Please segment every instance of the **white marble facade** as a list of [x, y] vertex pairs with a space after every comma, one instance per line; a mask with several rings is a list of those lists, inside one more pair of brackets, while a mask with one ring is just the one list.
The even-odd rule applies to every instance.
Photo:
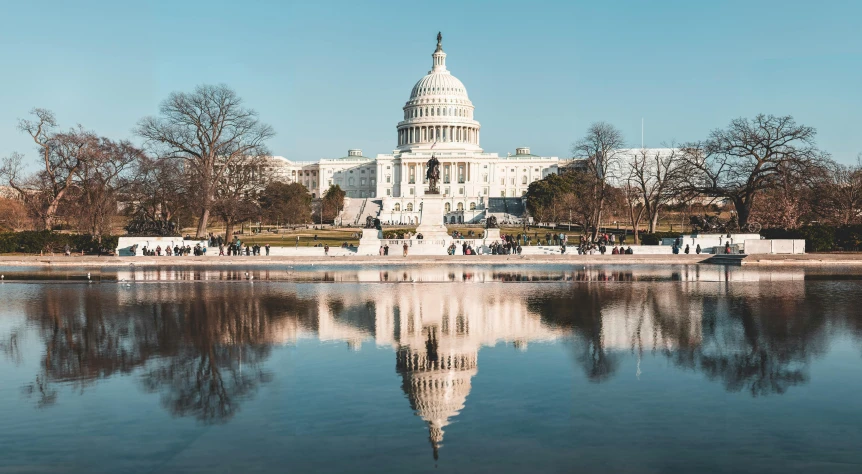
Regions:
[[422, 200], [428, 184], [425, 178], [425, 164], [434, 154], [441, 163], [440, 190], [445, 199], [446, 212], [451, 218], [457, 216], [467, 222], [480, 218], [487, 197], [522, 197], [531, 183], [557, 171], [564, 163], [559, 158], [533, 155], [528, 147], [522, 147], [504, 156], [485, 152], [480, 146], [481, 125], [474, 117], [474, 107], [462, 82], [452, 75], [446, 66], [446, 54], [442, 48], [442, 38], [438, 36], [437, 46], [432, 56], [432, 69], [416, 83], [403, 109], [402, 120], [397, 123], [396, 149], [389, 153], [366, 158], [359, 149], [348, 150], [347, 156], [339, 158], [325, 158], [315, 162], [300, 162], [277, 156], [272, 158], [272, 173], [280, 179], [305, 185], [314, 197], [320, 197], [332, 183], [339, 185], [350, 198], [373, 198], [381, 201], [379, 217], [385, 222], [419, 223]]

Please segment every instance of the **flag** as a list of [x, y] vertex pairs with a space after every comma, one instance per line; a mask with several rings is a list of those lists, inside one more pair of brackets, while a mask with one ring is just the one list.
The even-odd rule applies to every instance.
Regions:
[[429, 149], [433, 149], [436, 145], [437, 141], [436, 139], [435, 141], [431, 146]]

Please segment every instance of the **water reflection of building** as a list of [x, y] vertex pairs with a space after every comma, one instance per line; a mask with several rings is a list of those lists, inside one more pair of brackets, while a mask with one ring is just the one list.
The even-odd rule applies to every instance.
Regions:
[[[355, 351], [370, 343], [393, 349], [401, 385], [413, 411], [426, 423], [432, 448], [436, 455], [446, 431], [467, 404], [481, 348], [506, 343], [523, 350], [532, 342], [567, 339], [574, 358], [592, 382], [601, 382], [613, 376], [622, 352], [653, 353], [724, 384], [727, 390], [750, 390], [752, 394], [779, 393], [805, 381], [807, 361], [825, 347], [825, 320], [844, 318], [853, 311], [834, 298], [800, 300], [807, 288], [798, 271], [756, 272], [720, 267], [656, 269], [590, 268], [544, 271], [540, 269], [449, 267], [343, 271], [337, 275], [343, 284], [249, 282], [151, 284], [63, 286], [30, 301], [23, 309], [45, 346], [38, 382], [90, 382], [139, 369], [145, 389], [163, 394], [165, 406], [177, 416], [195, 416], [202, 420], [228, 420], [269, 376], [264, 365], [271, 345], [293, 343], [303, 338], [344, 342]], [[242, 279], [244, 270], [221, 271], [217, 279]], [[198, 382], [221, 379], [232, 381], [232, 386]], [[501, 281], [539, 281], [547, 284], [505, 284]], [[172, 279], [207, 276], [177, 272]], [[214, 401], [211, 405], [186, 404], [200, 398]], [[208, 387], [218, 387], [218, 392], [202, 393]]]

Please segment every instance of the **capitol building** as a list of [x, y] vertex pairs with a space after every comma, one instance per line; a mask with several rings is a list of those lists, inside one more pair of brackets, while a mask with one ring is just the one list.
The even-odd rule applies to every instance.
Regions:
[[303, 184], [314, 197], [321, 197], [331, 185], [338, 185], [344, 190], [349, 201], [342, 216], [345, 223], [362, 221], [367, 216], [375, 216], [388, 223], [416, 224], [420, 222], [423, 197], [427, 187], [426, 164], [433, 154], [440, 162], [440, 194], [445, 196], [444, 209], [446, 223], [462, 223], [477, 222], [492, 211], [513, 215], [523, 214], [522, 196], [526, 193], [529, 184], [557, 171], [564, 163], [557, 157], [545, 157], [532, 154], [529, 147], [520, 147], [504, 156], [481, 149], [481, 124], [475, 117], [475, 108], [463, 83], [448, 70], [441, 36], [438, 32], [436, 48], [432, 55], [432, 68], [413, 87], [403, 109], [402, 120], [396, 124], [396, 147], [392, 153], [367, 157], [358, 149], [348, 150], [347, 155], [339, 158], [324, 158], [314, 162], [300, 162], [273, 156], [273, 174], [283, 181]]

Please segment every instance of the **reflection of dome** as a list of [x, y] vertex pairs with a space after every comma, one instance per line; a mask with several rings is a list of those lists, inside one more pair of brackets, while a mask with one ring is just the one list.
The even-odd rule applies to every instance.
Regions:
[[435, 144], [437, 149], [443, 148], [480, 151], [479, 144], [480, 123], [473, 119], [474, 107], [462, 82], [450, 73], [446, 67], [446, 54], [442, 48], [442, 36], [438, 33], [436, 51], [432, 54], [433, 60], [432, 69], [416, 83], [411, 91], [410, 98], [404, 106], [404, 118], [398, 125], [398, 145], [400, 150], [426, 149]]
[[402, 389], [409, 398], [411, 409], [429, 425], [429, 436], [435, 459], [442, 444], [444, 432], [443, 428], [450, 423], [450, 419], [458, 415], [464, 407], [471, 388], [471, 379], [477, 372], [477, 353], [463, 354], [437, 353], [432, 336], [429, 335], [429, 342], [425, 349], [415, 350], [405, 346], [398, 350], [396, 368], [403, 378]]

